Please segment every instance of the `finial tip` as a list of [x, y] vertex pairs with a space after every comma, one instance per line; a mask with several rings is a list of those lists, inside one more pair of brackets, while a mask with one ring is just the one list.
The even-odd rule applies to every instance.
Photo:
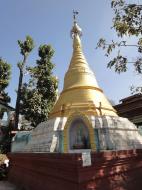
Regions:
[[76, 21], [76, 15], [80, 14], [79, 13], [78, 11], [73, 10], [73, 15], [74, 25], [71, 31], [71, 37], [73, 38], [74, 35], [79, 34], [77, 35], [82, 36], [82, 30], [78, 25]]
[[79, 13], [78, 11], [74, 10], [73, 11], [73, 18], [75, 22], [76, 20], [76, 15], [80, 14]]

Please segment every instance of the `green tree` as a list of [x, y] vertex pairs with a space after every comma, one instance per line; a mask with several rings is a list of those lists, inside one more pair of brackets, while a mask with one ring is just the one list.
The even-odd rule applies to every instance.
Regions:
[[[112, 40], [111, 44], [104, 39], [102, 38], [98, 41], [97, 47], [101, 48], [106, 51], [106, 56], [108, 56], [112, 53], [113, 49], [117, 49], [118, 53], [117, 56], [113, 57], [109, 62], [107, 66], [109, 68], [114, 68], [115, 72], [119, 73], [124, 72], [126, 72], [129, 66], [129, 64], [133, 64], [135, 72], [136, 71], [140, 76], [142, 73], [142, 36], [141, 38], [142, 32], [142, 5], [134, 3], [129, 3], [128, 5], [126, 0], [111, 0], [111, 6], [114, 12], [113, 25], [112, 27], [116, 32], [120, 40], [116, 42]], [[127, 56], [123, 55], [120, 50], [121, 47], [127, 48], [129, 47], [133, 47], [138, 52], [138, 56], [136, 57], [134, 61], [128, 59]], [[137, 43], [133, 44], [128, 44], [128, 42], [121, 39], [125, 36], [131, 37], [135, 37]], [[136, 87], [136, 89], [133, 85], [132, 88], [131, 88], [133, 92], [142, 92], [142, 87]]]
[[[9, 98], [8, 93], [5, 92], [5, 90], [9, 84], [11, 73], [11, 68], [10, 64], [9, 64], [1, 58], [0, 59], [0, 94], [2, 97], [4, 102], [6, 103], [10, 102], [10, 96]], [[7, 143], [9, 140], [9, 128], [7, 127], [1, 127], [1, 129], [4, 135], [3, 138], [0, 143], [0, 152], [5, 153], [6, 149], [9, 150], [8, 144]], [[2, 118], [4, 113], [6, 110], [5, 108], [1, 107], [0, 108], [0, 118]]]
[[[11, 68], [10, 64], [9, 64], [1, 58], [0, 59], [0, 94], [2, 97], [4, 102], [6, 103], [10, 102], [10, 96], [9, 98], [8, 93], [5, 92], [5, 90], [9, 84], [11, 73]], [[4, 108], [0, 108], [0, 118], [2, 118], [5, 111], [5, 109]]]
[[10, 64], [9, 64], [1, 58], [0, 59], [0, 93], [3, 97], [5, 102], [7, 103], [10, 102], [10, 98], [6, 92], [5, 91], [5, 90], [9, 84], [11, 73], [11, 68]]
[[17, 64], [18, 67], [20, 72], [19, 79], [19, 81], [17, 95], [15, 115], [15, 127], [17, 130], [18, 126], [19, 118], [20, 108], [21, 92], [23, 80], [24, 73], [25, 69], [25, 64], [26, 66], [27, 59], [30, 53], [33, 49], [34, 48], [34, 44], [33, 40], [30, 36], [26, 36], [26, 40], [24, 41], [18, 40], [18, 44], [20, 48], [20, 52], [23, 57], [23, 60]]
[[49, 114], [55, 102], [57, 95], [57, 89], [58, 83], [57, 78], [53, 75], [53, 71], [54, 65], [51, 60], [54, 54], [54, 51], [50, 45], [41, 45], [39, 48], [39, 58], [36, 62], [36, 66], [27, 68], [29, 72], [31, 77], [29, 81], [29, 82], [24, 84], [22, 89], [21, 104], [21, 108], [22, 114], [24, 114], [26, 119], [30, 121], [32, 125], [32, 126], [36, 127], [37, 125], [38, 124], [48, 119], [48, 114]]

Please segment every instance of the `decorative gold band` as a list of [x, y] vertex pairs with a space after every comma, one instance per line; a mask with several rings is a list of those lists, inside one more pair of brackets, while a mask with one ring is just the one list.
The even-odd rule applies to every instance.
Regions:
[[69, 91], [80, 89], [90, 89], [99, 91], [103, 93], [103, 90], [99, 88], [90, 86], [79, 86], [77, 87], [69, 88], [65, 90], [63, 90], [61, 94], [65, 93]]
[[[99, 109], [104, 110], [106, 110], [111, 111], [115, 113], [116, 113], [116, 110], [108, 108], [102, 107], [95, 107], [95, 109], [101, 110]], [[62, 115], [62, 111], [60, 110], [61, 111], [54, 112], [49, 115], [49, 117], [51, 117], [57, 114], [58, 114]], [[72, 109], [65, 109], [64, 112], [66, 111], [70, 111]], [[87, 107], [86, 108], [87, 110]]]

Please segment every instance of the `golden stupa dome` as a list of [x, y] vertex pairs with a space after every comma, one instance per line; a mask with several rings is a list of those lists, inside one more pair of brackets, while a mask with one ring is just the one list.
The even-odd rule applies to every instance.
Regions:
[[72, 113], [77, 111], [82, 112], [87, 115], [94, 115], [98, 116], [103, 115], [108, 115], [115, 116], [117, 115], [115, 110], [105, 96], [102, 89], [100, 89], [96, 80], [96, 78], [93, 72], [90, 68], [86, 60], [82, 50], [81, 39], [82, 31], [80, 27], [78, 25], [76, 21], [74, 21], [74, 23], [73, 27], [71, 31], [71, 35], [73, 39], [73, 53], [70, 64], [68, 70], [65, 75], [64, 80], [64, 85], [63, 90], [54, 106], [52, 111], [50, 114], [50, 118], [67, 116]]

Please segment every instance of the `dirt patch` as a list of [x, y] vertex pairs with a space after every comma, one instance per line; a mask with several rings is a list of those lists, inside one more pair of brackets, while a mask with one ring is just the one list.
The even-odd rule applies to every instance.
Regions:
[[17, 190], [15, 186], [7, 181], [0, 181], [0, 190]]

